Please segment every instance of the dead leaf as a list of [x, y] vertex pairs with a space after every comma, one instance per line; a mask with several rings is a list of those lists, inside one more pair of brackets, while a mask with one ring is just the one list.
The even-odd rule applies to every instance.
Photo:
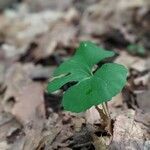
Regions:
[[[15, 116], [17, 120], [19, 120], [25, 129], [24, 130], [24, 131], [26, 135], [23, 144], [24, 150], [28, 150], [31, 149], [31, 150], [37, 147], [42, 137], [42, 132], [44, 123], [45, 115], [44, 103], [44, 99], [43, 95], [44, 89], [43, 85], [39, 83], [33, 83], [29, 77], [27, 72], [24, 71], [22, 66], [20, 64], [16, 64], [11, 67], [8, 71], [5, 80], [6, 78], [6, 84], [7, 88], [3, 101], [3, 105], [5, 109], [5, 110], [11, 113]], [[10, 106], [12, 107], [7, 107], [10, 102], [10, 100], [13, 100], [13, 105]]]
[[140, 59], [138, 60], [132, 64], [131, 68], [136, 70], [140, 72], [142, 72], [146, 70], [147, 69], [146, 66], [147, 60], [143, 59]]
[[140, 125], [136, 122], [134, 120], [135, 115], [135, 111], [131, 110], [128, 110], [125, 114], [119, 115], [116, 119], [114, 126], [113, 136], [113, 140], [110, 146], [110, 149], [116, 149], [120, 150], [125, 149], [143, 149], [144, 139], [144, 132]]
[[87, 123], [94, 124], [95, 123], [99, 123], [100, 121], [100, 116], [98, 112], [95, 108], [96, 107], [92, 107], [88, 110], [87, 110], [85, 115]]
[[23, 70], [27, 73], [30, 79], [34, 79], [36, 80], [40, 79], [38, 80], [43, 79], [49, 79], [52, 75], [55, 68], [56, 67], [50, 66], [52, 67], [44, 67], [41, 65], [35, 65], [32, 63], [27, 63], [23, 65], [22, 66]]
[[110, 140], [109, 137], [105, 136], [107, 137], [101, 137], [103, 136], [99, 137], [93, 134], [93, 144], [95, 148], [95, 150], [107, 150], [108, 149], [108, 145], [110, 144], [108, 144]]
[[118, 63], [123, 65], [127, 67], [127, 68], [131, 68], [133, 64], [137, 63], [137, 62], [141, 61], [141, 58], [134, 56], [129, 55], [127, 52], [123, 51], [121, 51], [120, 54], [119, 58], [118, 56], [117, 59], [116, 58], [115, 63]]
[[25, 3], [28, 4], [29, 8], [32, 12], [36, 11], [40, 11], [48, 9], [55, 10], [59, 10], [63, 11], [67, 9], [71, 6], [72, 2], [72, 0], [50, 0], [52, 1], [46, 0], [25, 0]]
[[44, 103], [43, 92], [44, 90], [42, 85], [37, 83], [32, 83], [28, 85], [23, 87], [16, 97], [15, 96], [15, 101], [16, 101], [11, 111], [14, 116], [24, 124], [30, 123], [30, 122], [34, 121], [34, 117], [37, 116], [42, 119], [45, 115], [44, 107]]
[[9, 118], [8, 115], [5, 114], [3, 117], [1, 113], [0, 115], [1, 119], [0, 124], [0, 134], [1, 132], [0, 137], [0, 141], [5, 141], [8, 134], [12, 128], [21, 129], [21, 126], [17, 120], [13, 118], [13, 115], [12, 118]]
[[119, 94], [112, 98], [112, 100], [108, 102], [108, 106], [110, 114], [112, 119], [114, 119], [121, 113], [124, 106], [123, 103], [123, 98], [122, 93], [119, 93]]
[[73, 124], [75, 132], [76, 131], [80, 131], [83, 124], [85, 124], [85, 119], [81, 117], [75, 117], [71, 120], [73, 120]]
[[0, 149], [3, 150], [8, 150], [10, 147], [7, 143], [6, 141], [2, 141], [1, 143], [0, 141]]
[[15, 101], [15, 98], [19, 92], [23, 89], [23, 87], [27, 86], [30, 83], [32, 83], [31, 79], [30, 79], [25, 71], [23, 71], [22, 66], [20, 64], [16, 64], [14, 65], [10, 68], [7, 71], [4, 81], [5, 81], [5, 85], [7, 88], [7, 89], [4, 96], [2, 103], [5, 110], [5, 111], [10, 112], [11, 112], [11, 110]]
[[79, 12], [73, 7], [71, 8], [70, 8], [64, 17], [66, 22], [71, 22], [69, 23], [74, 22], [76, 22], [74, 21], [78, 22], [80, 18]]
[[55, 41], [58, 43], [56, 44], [63, 45], [63, 47], [73, 47], [74, 42], [75, 44], [78, 29], [74, 26], [68, 23], [62, 22], [63, 21], [59, 22], [58, 22], [55, 24], [54, 25], [51, 29], [50, 36], [50, 40], [51, 42]]
[[137, 94], [137, 102], [139, 106], [139, 108], [146, 112], [150, 112], [150, 108], [149, 110], [150, 106], [150, 100], [149, 102], [150, 97], [150, 89], [149, 91], [150, 87], [150, 81], [146, 84], [148, 84], [148, 89], [144, 91], [141, 93]]

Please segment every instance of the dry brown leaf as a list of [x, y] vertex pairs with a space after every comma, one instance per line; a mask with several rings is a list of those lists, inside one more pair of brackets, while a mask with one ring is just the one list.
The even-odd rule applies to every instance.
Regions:
[[132, 149], [143, 149], [144, 139], [144, 132], [140, 125], [136, 122], [134, 121], [135, 115], [135, 111], [133, 110], [129, 110], [124, 114], [120, 115], [117, 117], [114, 125], [113, 140], [110, 146], [110, 149], [115, 149], [120, 150], [125, 149], [123, 150]]
[[85, 119], [81, 117], [74, 117], [73, 119], [73, 123], [75, 131], [80, 131], [83, 124], [85, 124]]
[[[44, 89], [42, 84], [38, 83], [33, 83], [30, 78], [31, 69], [29, 64], [29, 66], [26, 66], [28, 65], [23, 66], [19, 64], [16, 64], [7, 72], [6, 81], [7, 88], [4, 99], [5, 102], [11, 98], [12, 97], [15, 99], [14, 103], [9, 109], [5, 109], [6, 110], [13, 114], [22, 124], [25, 128], [24, 130], [25, 134], [26, 134], [24, 139], [20, 141], [16, 141], [12, 147], [12, 148], [17, 146], [14, 145], [24, 146], [24, 150], [28, 150], [30, 149], [32, 150], [38, 147], [39, 143], [43, 137], [44, 136], [42, 132], [43, 130], [45, 116], [44, 99], [43, 95]], [[4, 103], [5, 108], [9, 108], [7, 106], [8, 103]]]
[[27, 73], [30, 79], [49, 79], [52, 75], [55, 68], [55, 67], [52, 66], [48, 67], [44, 67], [41, 65], [35, 65], [32, 63], [27, 63], [23, 65], [22, 66], [23, 70]]
[[10, 112], [11, 112], [12, 106], [14, 104], [14, 100], [17, 95], [22, 89], [22, 88], [30, 83], [32, 83], [31, 79], [30, 79], [25, 71], [23, 71], [22, 66], [19, 64], [15, 64], [10, 68], [8, 69], [6, 74], [4, 82], [6, 87], [7, 87], [7, 89], [4, 96], [2, 103], [3, 103], [3, 108], [4, 106], [5, 111]]
[[26, 124], [30, 122], [34, 121], [35, 116], [37, 116], [42, 119], [45, 115], [44, 107], [44, 103], [43, 92], [44, 90], [42, 85], [37, 83], [32, 83], [23, 87], [19, 92], [15, 98], [16, 101], [11, 111], [14, 116], [24, 124]]
[[[9, 69], [6, 75], [5, 82], [7, 89], [3, 100], [3, 104], [6, 111], [10, 112], [15, 116], [24, 124], [25, 124], [31, 121], [35, 116], [37, 111], [41, 111], [39, 114], [41, 113], [41, 117], [45, 115], [44, 108], [44, 100], [43, 96], [44, 88], [42, 84], [34, 83], [31, 80], [29, 75], [31, 71], [28, 67], [29, 71], [26, 69], [27, 67], [24, 67], [19, 64], [15, 64]], [[13, 102], [13, 105], [9, 105], [12, 104], [9, 102]]]
[[136, 70], [140, 72], [142, 72], [146, 70], [147, 69], [146, 65], [147, 61], [146, 59], [140, 59], [138, 60], [132, 64], [131, 68]]
[[117, 116], [122, 112], [123, 104], [123, 98], [122, 93], [119, 93], [119, 94], [112, 98], [112, 100], [108, 102], [108, 106], [110, 114], [111, 114], [111, 118], [113, 119], [117, 118], [115, 117]]
[[100, 121], [100, 116], [98, 112], [95, 108], [96, 107], [92, 107], [88, 110], [87, 110], [85, 115], [87, 123], [94, 124], [95, 123], [99, 123]]
[[69, 23], [64, 22], [60, 21], [61, 22], [58, 22], [55, 24], [54, 25], [51, 29], [50, 36], [50, 40], [51, 42], [56, 41], [57, 43], [58, 44], [59, 44], [65, 47], [69, 47], [67, 46], [73, 47], [74, 42], [75, 44], [78, 29], [74, 26]]
[[[141, 12], [143, 12], [143, 10], [149, 10], [150, 3], [146, 0], [137, 0], [133, 1], [123, 0], [110, 0], [112, 1], [106, 0], [100, 0], [102, 1], [93, 4], [86, 8], [83, 14], [83, 17], [81, 21], [82, 32], [88, 35], [92, 35], [101, 36], [109, 34], [109, 32], [113, 29], [117, 29], [122, 32], [122, 33], [127, 41], [128, 40], [131, 42], [135, 42], [135, 41], [139, 35], [143, 33], [143, 31], [147, 33], [147, 29], [141, 27], [137, 28], [138, 26], [137, 24], [135, 25], [133, 20], [135, 20], [138, 18], [140, 18], [138, 22], [142, 26], [143, 26], [142, 22], [142, 18], [141, 16], [144, 16], [144, 13], [141, 15]], [[129, 31], [133, 31], [132, 35]]]
[[[43, 91], [44, 93], [43, 85], [39, 83], [36, 83], [32, 82], [28, 75], [28, 73], [24, 71], [22, 66], [19, 64], [17, 64], [8, 70], [6, 78], [6, 83], [7, 89], [5, 94], [3, 106], [4, 106], [5, 110], [13, 114], [22, 124], [25, 128], [24, 131], [26, 135], [23, 143], [24, 145], [24, 150], [35, 149], [38, 145], [42, 137], [42, 132], [44, 124], [45, 114], [44, 102]], [[11, 98], [13, 97], [14, 101], [12, 106], [8, 108], [7, 106]]]
[[115, 63], [118, 63], [123, 65], [129, 68], [131, 68], [133, 64], [138, 63], [136, 62], [141, 61], [141, 58], [134, 56], [129, 55], [127, 52], [123, 51], [121, 51], [119, 57], [117, 57], [117, 60], [116, 58]]
[[[26, 52], [30, 44], [30, 43], [34, 41], [36, 37], [44, 34], [48, 34], [46, 33], [49, 32], [50, 27], [57, 21], [63, 18], [65, 14], [65, 13], [58, 11], [47, 10], [37, 13], [31, 13], [29, 14], [23, 11], [23, 9], [20, 9], [20, 11], [6, 11], [0, 19], [3, 22], [1, 26], [0, 24], [0, 30], [4, 35], [6, 37], [6, 41], [8, 41], [2, 45], [5, 52], [7, 56], [12, 57], [14, 57], [14, 59], [17, 59], [18, 57]], [[27, 15], [21, 15], [25, 13]], [[52, 49], [54, 46], [50, 48]], [[42, 50], [43, 51], [46, 49]]]
[[51, 1], [47, 0], [25, 0], [25, 3], [29, 5], [29, 9], [32, 11], [40, 11], [48, 9], [57, 10], [63, 10], [63, 11], [67, 9], [71, 6], [73, 0], [49, 0]]
[[21, 125], [14, 119], [12, 118], [6, 122], [3, 122], [3, 124], [1, 124], [0, 129], [0, 134], [1, 132], [0, 137], [0, 141], [5, 140], [6, 140], [6, 137], [12, 128], [20, 129], [21, 127]]
[[6, 141], [2, 141], [1, 143], [0, 141], [0, 150], [8, 150], [10, 147]]
[[150, 112], [150, 79], [148, 83], [147, 82], [148, 86], [148, 89], [141, 93], [137, 95], [137, 102], [139, 106], [139, 108], [146, 112]]
[[[119, 94], [112, 98], [112, 100], [108, 102], [108, 106], [111, 107], [109, 106], [116, 107], [121, 107], [123, 104], [123, 98], [121, 93], [119, 93]], [[111, 109], [111, 108], [110, 107], [110, 109]]]
[[70, 8], [64, 17], [64, 18], [66, 22], [70, 22], [70, 23], [74, 21], [79, 21], [80, 16], [78, 11], [73, 7], [71, 8]]
[[108, 145], [110, 144], [108, 144], [110, 140], [109, 137], [105, 136], [107, 137], [101, 137], [103, 136], [99, 137], [93, 134], [93, 142], [94, 140], [93, 144], [95, 148], [95, 150], [107, 150], [108, 149]]

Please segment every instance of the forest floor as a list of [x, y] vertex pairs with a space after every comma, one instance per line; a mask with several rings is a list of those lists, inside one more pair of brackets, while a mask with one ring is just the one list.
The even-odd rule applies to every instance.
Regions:
[[[150, 150], [150, 0], [136, 0], [132, 1], [126, 0], [41, 0], [8, 1], [0, 0], [0, 7], [1, 11], [0, 16], [0, 150], [95, 150], [104, 150], [108, 149], [115, 150]], [[74, 52], [80, 41], [87, 40], [92, 41], [106, 49], [115, 51], [116, 54], [111, 61], [125, 65], [129, 70], [128, 81], [122, 92], [112, 99], [108, 104], [112, 120], [112, 127], [113, 135], [108, 134], [102, 127], [99, 116], [94, 107], [84, 113], [76, 114], [64, 111], [61, 105], [62, 96], [59, 91], [54, 95], [45, 93], [48, 80], [52, 78], [52, 74], [55, 68], [62, 62], [70, 57]]]

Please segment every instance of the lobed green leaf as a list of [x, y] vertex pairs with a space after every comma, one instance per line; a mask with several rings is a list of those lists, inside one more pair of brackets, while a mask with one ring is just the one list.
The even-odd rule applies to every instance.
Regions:
[[100, 48], [91, 42], [81, 42], [79, 48], [77, 48], [75, 55], [70, 59], [61, 64], [55, 71], [54, 73], [54, 77], [49, 83], [47, 88], [48, 92], [53, 92], [57, 90], [67, 83], [73, 81], [79, 82], [77, 84], [69, 88], [64, 94], [63, 101], [63, 105], [65, 109], [74, 112], [81, 112], [86, 110], [95, 105], [111, 100], [112, 97], [119, 93], [122, 89], [126, 82], [127, 73], [127, 69], [123, 66], [118, 64], [113, 63], [109, 63], [105, 64], [94, 73], [92, 72], [94, 65], [106, 58], [114, 56], [114, 52], [104, 50], [103, 48]]

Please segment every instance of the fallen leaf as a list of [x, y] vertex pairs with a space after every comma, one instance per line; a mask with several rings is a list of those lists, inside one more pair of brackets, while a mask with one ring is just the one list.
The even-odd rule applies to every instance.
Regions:
[[52, 66], [48, 67], [44, 67], [41, 65], [35, 65], [32, 63], [27, 63], [23, 65], [22, 66], [24, 71], [28, 74], [29, 78], [33, 80], [48, 79], [52, 76], [53, 70], [54, 72], [55, 67]]
[[103, 136], [100, 137], [93, 135], [93, 144], [95, 148], [95, 150], [107, 150], [108, 148], [108, 144], [110, 140], [109, 137], [105, 136], [107, 137], [101, 137]]
[[[14, 64], [8, 71], [5, 80], [7, 88], [3, 101], [3, 105], [6, 111], [10, 112], [23, 126], [24, 128], [25, 137], [22, 142], [22, 139], [21, 141], [21, 145], [19, 146], [23, 146], [24, 150], [26, 150], [33, 149], [37, 147], [42, 137], [42, 132], [44, 125], [45, 114], [44, 101], [44, 94], [43, 96], [44, 89], [43, 85], [39, 83], [35, 83], [29, 78], [28, 73], [24, 71], [22, 66], [19, 64]], [[7, 107], [11, 100], [12, 102], [13, 100], [13, 105], [10, 106], [12, 107]]]
[[116, 149], [120, 150], [125, 149], [143, 149], [143, 145], [145, 141], [144, 140], [144, 132], [140, 125], [136, 122], [134, 120], [135, 115], [135, 111], [133, 110], [129, 110], [124, 114], [122, 114], [117, 117], [114, 125], [113, 138], [112, 142], [110, 146], [110, 149]]
[[129, 68], [131, 68], [133, 64], [134, 64], [140, 61], [141, 59], [141, 58], [134, 56], [129, 55], [127, 52], [123, 51], [121, 51], [119, 57], [117, 57], [117, 60], [116, 58], [115, 63], [118, 63], [123, 65]]
[[54, 25], [51, 29], [50, 36], [50, 40], [51, 42], [56, 41], [57, 43], [57, 45], [62, 45], [64, 47], [73, 47], [74, 42], [75, 44], [78, 29], [74, 26], [72, 24], [63, 22], [61, 21], [62, 22], [58, 22], [55, 24]]
[[22, 66], [18, 63], [17, 63], [7, 70], [4, 80], [5, 86], [7, 87], [7, 91], [6, 89], [5, 93], [2, 103], [5, 111], [7, 112], [11, 112], [11, 110], [15, 101], [15, 98], [17, 95], [22, 89], [22, 88], [30, 83], [32, 83], [31, 79], [30, 79], [25, 71], [23, 71]]
[[87, 110], [85, 115], [87, 123], [94, 124], [95, 123], [99, 123], [100, 121], [100, 116], [98, 112], [95, 108], [96, 107], [92, 107], [88, 110]]
[[1, 143], [0, 141], [0, 149], [3, 150], [8, 150], [10, 147], [7, 143], [6, 141], [2, 141]]
[[20, 121], [24, 124], [30, 123], [30, 122], [34, 121], [35, 116], [37, 116], [42, 119], [45, 115], [44, 107], [44, 103], [43, 92], [44, 90], [42, 85], [37, 83], [32, 83], [23, 87], [16, 97], [15, 96], [15, 101], [16, 101], [11, 111], [14, 116]]
[[25, 2], [29, 7], [29, 8], [32, 12], [35, 11], [40, 11], [48, 9], [55, 10], [59, 10], [63, 11], [67, 9], [71, 6], [72, 2], [72, 0], [50, 0], [52, 1], [46, 0], [25, 0]]
[[136, 61], [132, 64], [131, 68], [136, 70], [140, 72], [142, 72], [146, 70], [147, 69], [146, 65], [147, 61], [146, 59], [140, 59]]
[[108, 108], [112, 119], [114, 119], [121, 113], [124, 106], [123, 101], [124, 103], [124, 100], [122, 94], [123, 93], [119, 93], [117, 96], [113, 97], [111, 101], [108, 102]]
[[146, 112], [150, 112], [150, 108], [149, 110], [150, 107], [150, 103], [149, 99], [150, 95], [150, 89], [149, 91], [150, 87], [150, 81], [148, 81], [148, 89], [139, 94], [137, 94], [137, 101], [139, 108]]

